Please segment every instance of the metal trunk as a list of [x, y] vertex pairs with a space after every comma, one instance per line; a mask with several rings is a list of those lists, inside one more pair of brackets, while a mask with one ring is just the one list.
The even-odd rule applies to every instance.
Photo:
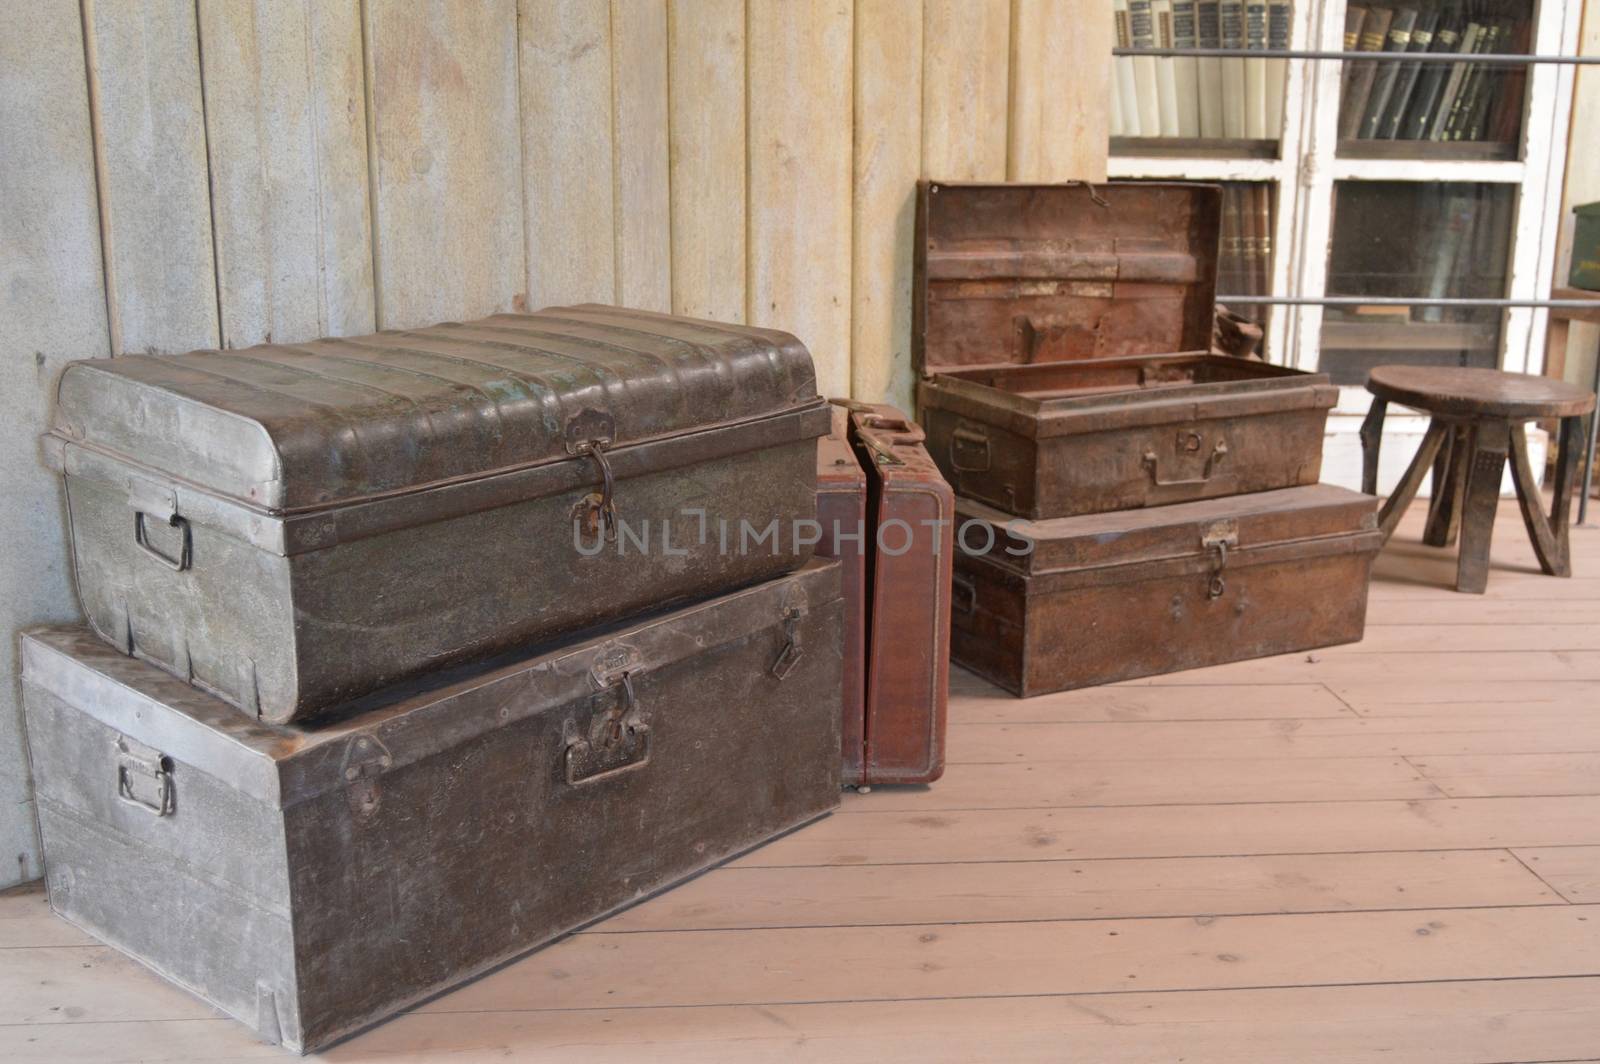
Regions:
[[913, 359], [920, 373], [918, 408], [932, 456], [957, 493], [1026, 517], [1043, 519], [1171, 503], [1317, 483], [1324, 421], [1338, 394], [1325, 376], [1209, 354], [1221, 199], [1215, 186], [1139, 183], [1103, 185], [954, 185], [925, 183], [920, 187], [914, 282]]
[[[791, 535], [792, 523], [814, 515], [814, 441], [828, 426], [809, 354], [788, 334], [603, 307], [573, 307], [365, 337], [177, 356], [136, 356], [72, 364], [63, 374], [47, 452], [65, 476], [79, 597], [93, 629], [119, 649], [151, 661], [263, 719], [280, 722], [311, 716], [412, 676], [666, 604], [765, 579], [802, 565], [811, 552]], [[776, 540], [740, 536], [775, 524]]]
[[829, 811], [838, 803], [840, 604], [837, 565], [816, 561], [794, 574], [489, 671], [440, 678], [442, 686], [340, 716], [312, 730], [264, 724], [146, 664], [117, 654], [82, 629], [40, 629], [23, 638], [24, 690], [52, 905], [59, 914], [290, 1049], [312, 1051]]
[[[958, 551], [953, 596], [952, 660], [1021, 697], [1359, 640], [1363, 634], [1369, 577], [1381, 541], [1376, 525], [1376, 499], [1326, 484], [1144, 510], [1031, 522], [961, 499], [957, 521], [979, 520], [994, 529], [993, 547], [979, 557]], [[965, 543], [981, 548], [985, 537], [970, 531]]]

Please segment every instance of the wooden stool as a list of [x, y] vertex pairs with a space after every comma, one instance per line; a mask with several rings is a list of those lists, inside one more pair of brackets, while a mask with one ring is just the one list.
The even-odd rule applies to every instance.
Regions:
[[[1504, 467], [1509, 454], [1515, 487], [1527, 529], [1544, 573], [1570, 577], [1569, 514], [1574, 480], [1582, 447], [1582, 418], [1595, 408], [1595, 396], [1578, 386], [1548, 378], [1483, 369], [1392, 365], [1373, 368], [1367, 387], [1375, 398], [1360, 433], [1364, 451], [1363, 491], [1375, 495], [1380, 444], [1387, 405], [1390, 401], [1430, 414], [1431, 422], [1419, 451], [1378, 515], [1385, 543], [1416, 494], [1431, 463], [1434, 472], [1433, 491], [1423, 542], [1445, 547], [1461, 537], [1456, 590], [1482, 594], [1487, 586], [1490, 544]], [[1545, 515], [1527, 450], [1525, 423], [1540, 418], [1561, 419], [1552, 514]]]

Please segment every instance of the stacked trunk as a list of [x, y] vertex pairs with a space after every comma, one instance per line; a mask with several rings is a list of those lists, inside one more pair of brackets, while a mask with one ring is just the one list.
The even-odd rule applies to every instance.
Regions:
[[1374, 499], [1318, 483], [1325, 419], [1338, 393], [1325, 376], [1210, 354], [1221, 190], [1213, 186], [1139, 183], [1100, 186], [960, 185], [924, 183], [918, 193], [912, 356], [919, 370], [918, 405], [930, 453], [956, 491], [959, 537], [952, 597], [952, 657], [973, 671], [1022, 696], [1357, 640], [1362, 636], [1368, 578], [1377, 548]]
[[842, 604], [838, 563], [818, 559], [797, 528], [816, 517], [816, 440], [830, 425], [808, 352], [788, 334], [608, 308], [577, 307], [309, 344], [72, 364], [63, 375], [47, 451], [65, 477], [78, 594], [91, 628], [38, 630], [23, 637], [23, 678], [51, 901], [59, 913], [288, 1047], [307, 1052], [831, 810], [838, 803]]

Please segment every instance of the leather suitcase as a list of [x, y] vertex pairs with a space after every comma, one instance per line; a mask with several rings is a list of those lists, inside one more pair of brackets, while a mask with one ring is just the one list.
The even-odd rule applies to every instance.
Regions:
[[841, 406], [833, 406], [830, 433], [817, 441], [817, 517], [821, 537], [815, 548], [818, 556], [838, 559], [841, 571], [843, 607], [843, 648], [841, 724], [842, 783], [856, 786], [864, 780], [867, 663], [866, 659], [868, 594], [867, 575], [867, 478], [850, 442], [848, 413]]
[[919, 373], [918, 408], [930, 452], [956, 493], [1028, 518], [1047, 519], [1313, 484], [1319, 480], [1323, 426], [1339, 393], [1326, 376], [1208, 354], [1213, 326], [1220, 196], [1216, 186], [1138, 182], [1097, 186], [922, 183], [919, 187], [914, 263], [912, 359]]
[[806, 349], [788, 333], [585, 305], [345, 339], [175, 356], [134, 356], [69, 364], [63, 373], [47, 453], [65, 477], [78, 596], [90, 623], [103, 638], [269, 721], [303, 719], [409, 677], [661, 606], [765, 579], [803, 564], [812, 551], [789, 530], [815, 513], [815, 438], [827, 431], [829, 416]]
[[863, 785], [925, 783], [937, 780], [944, 772], [950, 633], [950, 587], [954, 549], [954, 496], [923, 446], [923, 431], [892, 406], [851, 403], [850, 438], [866, 472], [870, 547], [866, 577], [870, 590], [866, 648], [865, 741], [858, 782]]
[[36, 629], [21, 641], [24, 693], [51, 903], [58, 914], [248, 1025], [264, 1039], [305, 1053], [315, 1050], [832, 810], [839, 801], [840, 598], [837, 565], [817, 560], [795, 573], [487, 671], [458, 671], [395, 702], [360, 705], [312, 729], [262, 723], [156, 668], [118, 653], [82, 628]]
[[1021, 697], [1356, 641], [1363, 635], [1370, 572], [1382, 540], [1376, 526], [1376, 498], [1328, 485], [1314, 485], [1158, 508], [1030, 522], [964, 499], [956, 505], [963, 534], [954, 576], [952, 660]]

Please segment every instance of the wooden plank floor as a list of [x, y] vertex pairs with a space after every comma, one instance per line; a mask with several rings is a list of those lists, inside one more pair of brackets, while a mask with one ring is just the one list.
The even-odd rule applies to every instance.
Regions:
[[[1600, 530], [1574, 532], [1576, 579], [1538, 576], [1516, 511], [1502, 509], [1488, 596], [1455, 595], [1449, 555], [1417, 546], [1419, 507], [1381, 560], [1364, 643], [1028, 701], [1013, 700], [963, 673], [954, 678], [948, 774], [939, 785], [847, 795], [841, 813], [406, 1014], [325, 1054], [333, 1061], [875, 1060], [880, 1061], [1397, 1061], [1410, 1064], [1600, 1060]], [[276, 1060], [284, 1054], [48, 914], [39, 892], [0, 896], [0, 1062]]]

